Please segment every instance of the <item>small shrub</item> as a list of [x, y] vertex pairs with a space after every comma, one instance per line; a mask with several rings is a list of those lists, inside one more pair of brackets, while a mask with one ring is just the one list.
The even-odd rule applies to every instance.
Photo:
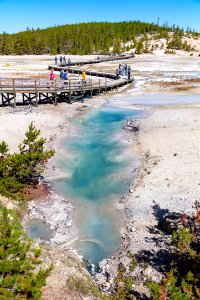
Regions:
[[151, 296], [153, 300], [167, 299], [182, 300], [196, 300], [200, 299], [200, 278], [199, 274], [200, 266], [200, 202], [196, 200], [194, 207], [196, 211], [193, 217], [190, 217], [185, 214], [182, 215], [181, 220], [182, 228], [180, 228], [178, 232], [174, 232], [172, 238], [173, 243], [175, 247], [173, 254], [173, 261], [171, 269], [169, 273], [165, 275], [163, 279], [162, 284], [152, 283], [148, 284], [151, 292]]
[[172, 50], [171, 50], [166, 49], [164, 53], [165, 54], [174, 54], [172, 55], [176, 54], [176, 51]]
[[137, 261], [134, 257], [133, 257], [129, 266], [129, 270], [132, 272], [136, 267], [138, 262]]

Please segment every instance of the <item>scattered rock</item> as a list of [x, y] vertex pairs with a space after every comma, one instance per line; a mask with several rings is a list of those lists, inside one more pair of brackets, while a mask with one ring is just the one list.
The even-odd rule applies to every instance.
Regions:
[[101, 273], [97, 273], [95, 276], [95, 278], [96, 282], [100, 285], [104, 285], [107, 281], [107, 277], [105, 276]]
[[129, 130], [137, 133], [139, 131], [139, 127], [138, 126], [135, 122], [135, 120], [132, 120], [130, 119], [126, 121], [123, 128], [126, 130]]
[[160, 229], [169, 234], [172, 234], [174, 230], [175, 231], [176, 231], [180, 225], [181, 214], [173, 212], [174, 213], [167, 213], [159, 223], [158, 225], [159, 229]]

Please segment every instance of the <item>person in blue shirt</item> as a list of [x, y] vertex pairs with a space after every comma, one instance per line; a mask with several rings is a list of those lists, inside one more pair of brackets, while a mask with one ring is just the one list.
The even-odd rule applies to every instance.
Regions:
[[61, 70], [60, 75], [60, 79], [63, 79], [64, 74], [64, 70]]
[[[64, 80], [68, 80], [69, 79], [68, 75], [69, 75], [67, 70], [64, 70], [63, 79]], [[64, 84], [68, 84], [68, 82], [64, 82]]]
[[57, 60], [58, 60], [56, 56], [55, 58], [55, 65], [57, 65]]

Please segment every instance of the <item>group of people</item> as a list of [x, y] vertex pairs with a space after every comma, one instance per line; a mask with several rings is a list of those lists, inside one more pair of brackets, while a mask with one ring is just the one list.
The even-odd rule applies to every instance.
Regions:
[[[71, 60], [69, 57], [66, 61], [66, 57], [64, 56], [60, 56], [59, 59], [60, 65], [64, 65], [64, 66], [68, 65], [69, 67], [71, 64]], [[55, 65], [59, 64], [58, 63], [58, 58], [56, 55], [55, 60]]]
[[[69, 71], [67, 70], [61, 70], [60, 72], [60, 76], [59, 74], [61, 80], [69, 80]], [[82, 80], [83, 83], [86, 83], [86, 73], [84, 69], [81, 74], [81, 77], [79, 73], [78, 81]], [[55, 77], [54, 70], [55, 69], [51, 68], [49, 78], [51, 82], [52, 87], [53, 85], [53, 84]], [[64, 83], [67, 84], [67, 83], [68, 82]]]
[[119, 64], [119, 66], [116, 70], [116, 77], [118, 80], [120, 76], [128, 76], [128, 79], [131, 79], [131, 70], [130, 66], [124, 65]]

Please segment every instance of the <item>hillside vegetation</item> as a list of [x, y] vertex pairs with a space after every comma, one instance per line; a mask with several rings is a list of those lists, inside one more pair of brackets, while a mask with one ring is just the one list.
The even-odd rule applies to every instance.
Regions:
[[[166, 24], [161, 26], [153, 23], [148, 23], [137, 21], [130, 21], [128, 22], [109, 23], [107, 22], [96, 22], [75, 24], [51, 27], [46, 29], [27, 29], [26, 31], [15, 34], [8, 34], [6, 33], [0, 34], [0, 54], [4, 55], [15, 54], [19, 55], [26, 54], [56, 54], [60, 53], [77, 54], [92, 54], [94, 53], [109, 52], [112, 48], [114, 53], [120, 53], [120, 51], [129, 51], [133, 49], [137, 54], [153, 52], [156, 49], [179, 49], [188, 51], [196, 49], [187, 41], [192, 37], [196, 40], [199, 36], [198, 33], [188, 28], [186, 32], [181, 28], [174, 25], [171, 27]], [[158, 40], [156, 44], [151, 42]]]

